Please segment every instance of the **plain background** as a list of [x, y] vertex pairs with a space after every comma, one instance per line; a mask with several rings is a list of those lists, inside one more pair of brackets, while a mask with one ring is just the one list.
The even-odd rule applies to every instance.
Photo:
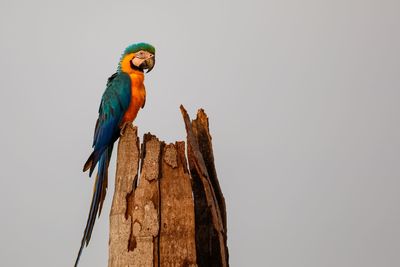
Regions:
[[[136, 122], [142, 135], [150, 131], [169, 143], [186, 137], [178, 106], [184, 104], [193, 118], [198, 107], [203, 107], [209, 115], [218, 173], [228, 208], [228, 232], [231, 266], [318, 267], [353, 267], [400, 266], [400, 1], [341, 0], [217, 1], [4, 1], [0, 1], [0, 123], [1, 172], [0, 189], [0, 265], [9, 267], [32, 266], [72, 266], [78, 249], [89, 209], [93, 180], [80, 171], [90, 151], [99, 102], [107, 79], [116, 69], [120, 55], [127, 45], [141, 41], [151, 42], [157, 49], [156, 68], [146, 77], [147, 101]], [[108, 214], [112, 197], [115, 159], [112, 160], [111, 183], [102, 216], [96, 223], [90, 246], [83, 251], [80, 266], [107, 266]]]

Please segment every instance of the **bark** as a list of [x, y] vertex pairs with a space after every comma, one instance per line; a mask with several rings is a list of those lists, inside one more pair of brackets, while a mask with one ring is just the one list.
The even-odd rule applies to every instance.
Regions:
[[140, 146], [136, 127], [128, 126], [120, 139], [118, 147], [115, 189], [110, 217], [109, 260], [108, 267], [183, 266], [198, 266], [202, 267], [223, 266], [228, 266], [228, 250], [226, 244], [226, 212], [225, 201], [217, 177], [207, 117], [203, 110], [199, 110], [196, 120], [190, 121], [189, 117], [181, 105], [182, 112], [187, 132], [187, 152], [183, 141], [167, 145], [149, 133], [144, 135], [143, 142]]

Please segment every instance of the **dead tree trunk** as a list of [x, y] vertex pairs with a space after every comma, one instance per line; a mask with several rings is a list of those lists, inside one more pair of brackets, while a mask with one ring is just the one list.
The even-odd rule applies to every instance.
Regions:
[[118, 148], [116, 178], [115, 189], [110, 217], [109, 262], [107, 266], [112, 267], [194, 266], [205, 267], [229, 266], [226, 229], [226, 210], [225, 203], [216, 174], [212, 146], [207, 117], [202, 109], [198, 111], [197, 118], [191, 122], [185, 109], [181, 106], [182, 113], [187, 133], [187, 157], [186, 159], [185, 143], [181, 141], [167, 145], [149, 133], [144, 135], [143, 142], [140, 147], [136, 127], [127, 127], [124, 134], [120, 139]]

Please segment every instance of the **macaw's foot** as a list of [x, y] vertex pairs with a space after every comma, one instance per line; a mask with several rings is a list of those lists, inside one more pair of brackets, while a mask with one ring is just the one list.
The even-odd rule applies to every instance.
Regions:
[[132, 125], [132, 122], [125, 122], [121, 125], [120, 130], [120, 136], [123, 136], [125, 132], [127, 126]]

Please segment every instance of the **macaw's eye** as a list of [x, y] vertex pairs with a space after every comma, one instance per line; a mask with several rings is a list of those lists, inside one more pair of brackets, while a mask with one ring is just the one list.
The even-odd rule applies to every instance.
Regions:
[[142, 51], [140, 51], [136, 53], [136, 57], [142, 59], [145, 57], [145, 53]]

